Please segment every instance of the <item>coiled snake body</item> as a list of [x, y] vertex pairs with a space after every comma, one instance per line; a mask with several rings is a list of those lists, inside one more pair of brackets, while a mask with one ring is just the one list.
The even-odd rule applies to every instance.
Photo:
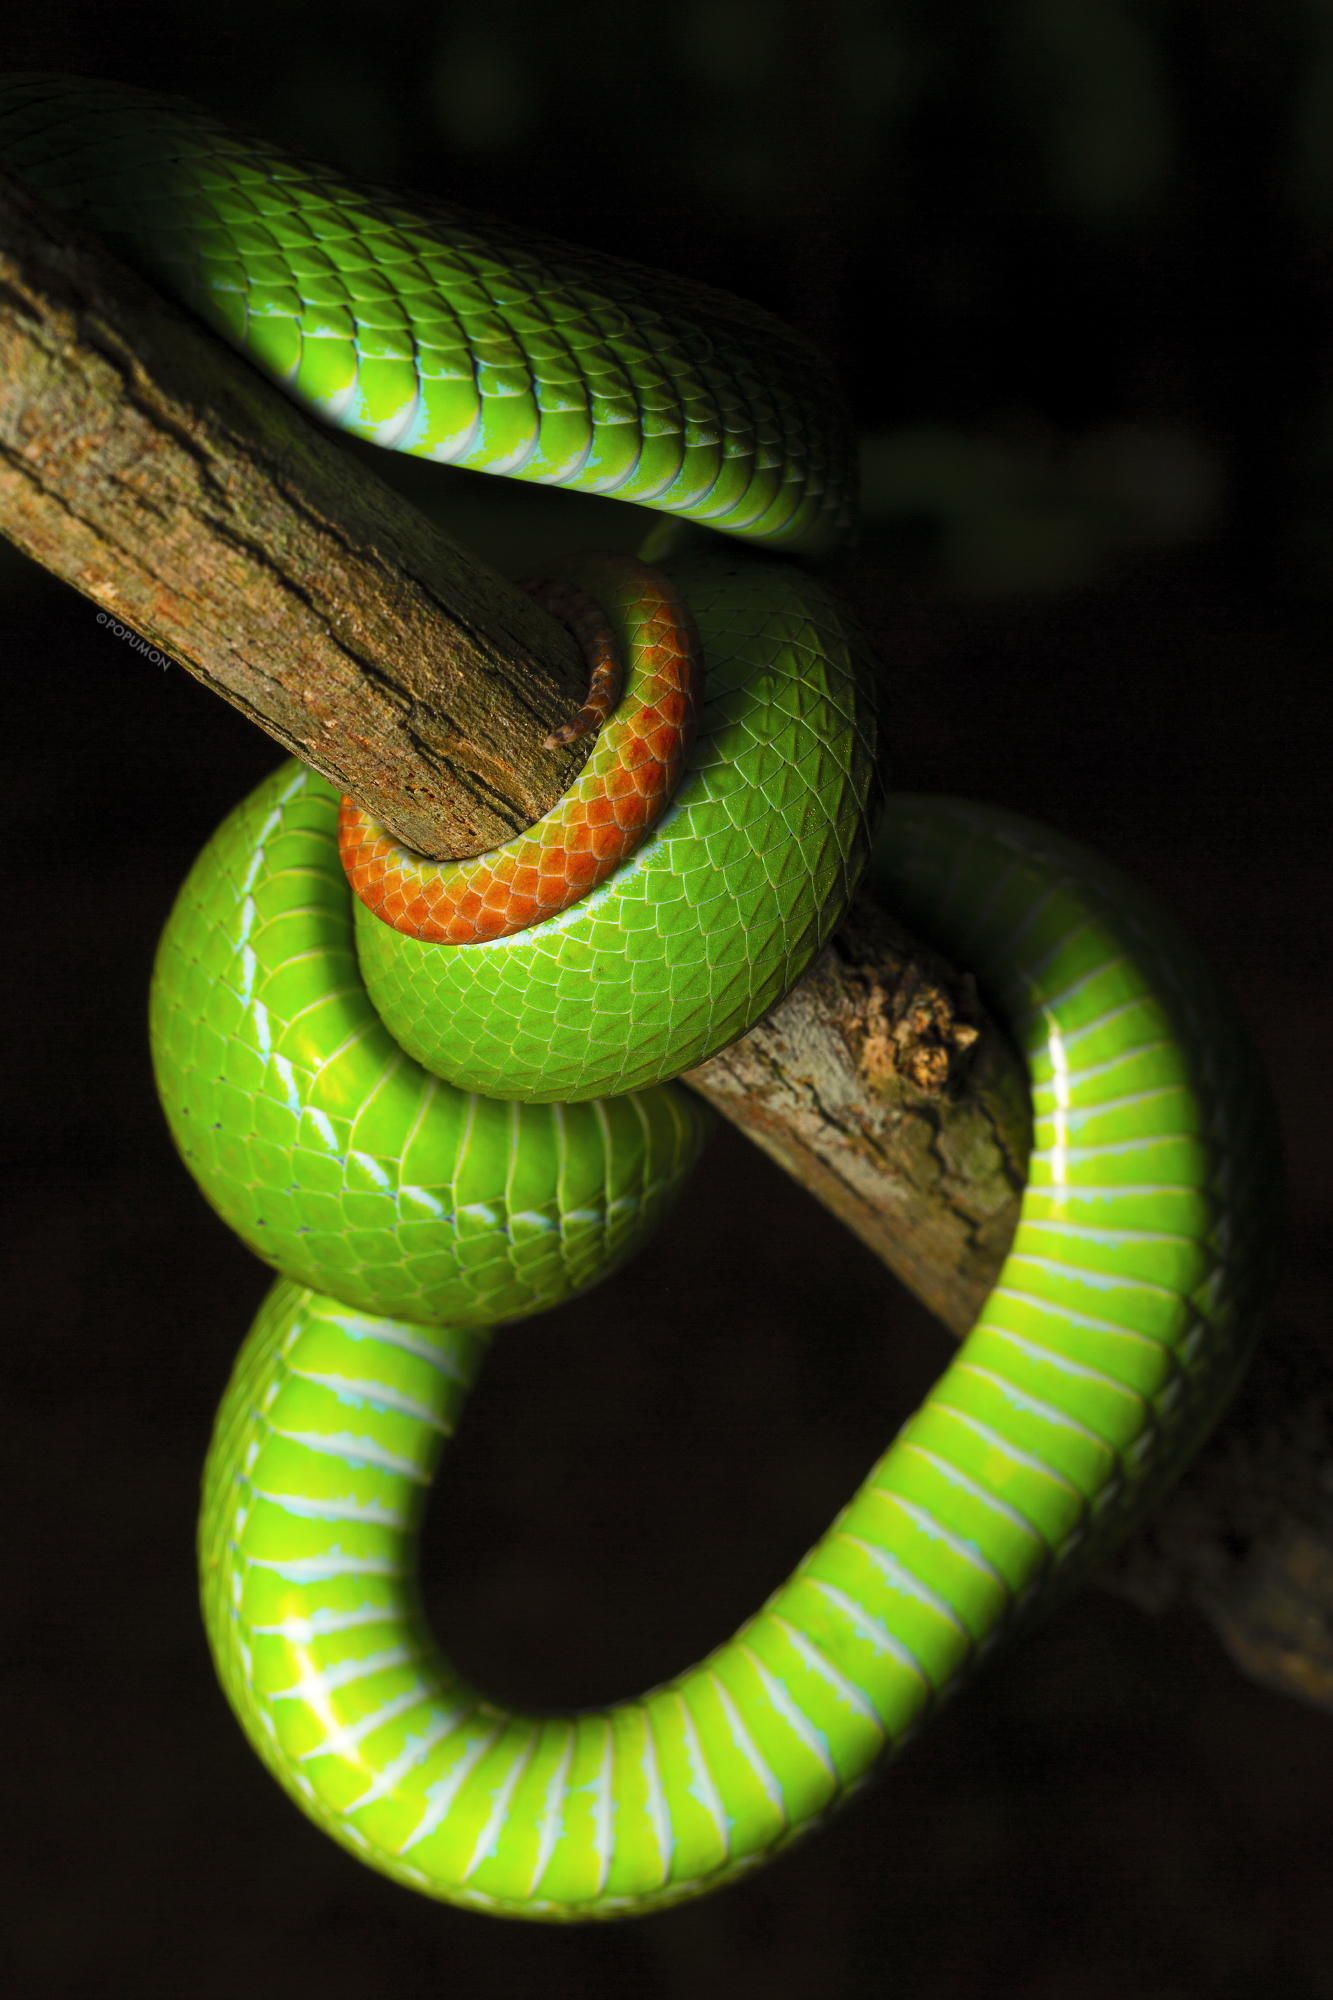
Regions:
[[[200, 1542], [205, 1618], [220, 1679], [255, 1748], [298, 1805], [362, 1860], [425, 1893], [509, 1916], [578, 1919], [650, 1911], [730, 1880], [812, 1825], [905, 1741], [996, 1641], [1140, 1516], [1214, 1421], [1246, 1360], [1267, 1279], [1275, 1166], [1264, 1087], [1225, 997], [1172, 926], [1112, 869], [1028, 821], [946, 798], [891, 801], [874, 864], [886, 901], [975, 973], [1027, 1059], [1037, 1132], [1017, 1237], [975, 1329], [847, 1507], [769, 1602], [713, 1654], [641, 1697], [572, 1716], [511, 1714], [465, 1684], [426, 1631], [415, 1587], [415, 1542], [423, 1499], [495, 1324], [536, 1312], [597, 1282], [659, 1222], [707, 1134], [704, 1107], [669, 1079], [735, 1038], [788, 989], [838, 922], [868, 853], [874, 786], [873, 670], [855, 624], [807, 570], [745, 554], [734, 537], [804, 554], [832, 545], [851, 517], [842, 428], [817, 362], [762, 315], [652, 276], [435, 208], [421, 214], [226, 131], [175, 103], [100, 85], [21, 77], [0, 85], [0, 158], [192, 305], [324, 418], [399, 449], [632, 500], [709, 523], [734, 539], [660, 574], [596, 561], [575, 572], [626, 650], [636, 737], [605, 730], [559, 824], [464, 878], [405, 854], [347, 804], [320, 777], [288, 762], [234, 811], [193, 868], [164, 934], [152, 987], [152, 1036], [161, 1097], [181, 1152], [217, 1211], [280, 1273], [239, 1356], [207, 1462]], [[641, 841], [646, 742], [678, 788]], [[707, 668], [702, 697], [659, 677], [697, 647]], [[410, 918], [407, 935], [351, 897], [347, 876]], [[559, 875], [574, 898], [547, 915], [543, 884]], [[448, 943], [461, 909], [477, 934]]]

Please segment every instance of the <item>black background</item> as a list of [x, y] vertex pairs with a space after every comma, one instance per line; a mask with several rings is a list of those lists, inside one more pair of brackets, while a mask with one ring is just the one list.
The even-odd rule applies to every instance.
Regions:
[[[75, 69], [169, 89], [358, 172], [434, 191], [753, 295], [824, 340], [840, 364], [867, 449], [859, 592], [879, 638], [893, 719], [895, 782], [1017, 805], [1106, 851], [1177, 906], [1229, 976], [1266, 1053], [1287, 1131], [1293, 1220], [1283, 1307], [1312, 1340], [1327, 1338], [1327, 1054], [1318, 961], [1328, 893], [1325, 657], [1333, 604], [1329, 231], [1333, 209], [1333, 14], [1322, 4], [1115, 5], [1113, 0], [631, 4], [381, 5], [170, 10], [48, 5], [0, 28], [0, 64]], [[565, 1932], [500, 1923], [421, 1902], [355, 1866], [290, 1809], [250, 1754], [214, 1685], [194, 1603], [196, 1483], [214, 1405], [266, 1277], [206, 1209], [172, 1155], [147, 1069], [143, 1007], [154, 939], [192, 854], [232, 802], [276, 761], [273, 746], [182, 674], [152, 667], [96, 624], [93, 608], [4, 549], [7, 1059], [6, 1676], [2, 1739], [22, 1909], [9, 1934], [19, 1994], [640, 1995], [721, 1991], [1057, 2000], [1330, 1994], [1330, 1722], [1244, 1682], [1190, 1613], [1150, 1620], [1093, 1591], [998, 1666], [834, 1826], [741, 1888], [646, 1922]], [[431, 1603], [456, 1655], [499, 1696], [554, 1705], [603, 1700], [667, 1675], [735, 1626], [844, 1500], [946, 1353], [945, 1341], [852, 1241], [740, 1140], [722, 1133], [665, 1238], [596, 1298], [499, 1341], [449, 1466], [426, 1540]], [[376, 466], [492, 559], [511, 564], [627, 530], [619, 509], [376, 458]]]

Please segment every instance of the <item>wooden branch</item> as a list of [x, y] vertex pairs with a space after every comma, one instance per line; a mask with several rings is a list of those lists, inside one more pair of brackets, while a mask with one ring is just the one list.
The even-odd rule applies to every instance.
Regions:
[[1163, 1508], [1112, 1562], [1102, 1580], [1150, 1612], [1179, 1600], [1191, 1603], [1210, 1621], [1232, 1659], [1253, 1679], [1275, 1690], [1333, 1710], [1333, 1365], [1319, 1345], [1286, 1323], [1272, 1326], [1232, 1410]]
[[[685, 1079], [848, 1225], [961, 1340], [974, 1321], [1016, 1227], [1030, 1138], [1029, 1101], [1020, 1062], [1003, 1032], [981, 1012], [972, 983], [908, 936], [897, 923], [862, 896], [830, 948], [793, 993], [741, 1042], [691, 1073]], [[1285, 1324], [1271, 1329], [1231, 1411], [1153, 1518], [1099, 1573], [1099, 1582], [1150, 1611], [1185, 1601], [1203, 1613], [1234, 1660], [1256, 1681], [1333, 1710], [1333, 1365], [1319, 1347]]]
[[304, 418], [282, 394], [95, 245], [80, 241], [11, 182], [0, 179], [0, 532], [173, 659], [373, 811], [417, 850], [439, 856], [473, 854], [529, 825], [559, 799], [587, 755], [587, 743], [550, 752], [541, 739], [578, 707], [587, 678], [573, 639], [526, 594], [457, 547]]
[[1003, 1034], [983, 1013], [973, 986], [863, 895], [858, 897], [837, 938], [792, 994], [739, 1043], [688, 1074], [687, 1080], [857, 1234], [947, 1326], [960, 1335], [972, 1322], [1015, 1229], [1031, 1135], [1030, 1105], [1021, 1062]]
[[[0, 531], [193, 673], [429, 854], [472, 853], [539, 817], [568, 784], [582, 753], [546, 753], [540, 740], [577, 702], [584, 678], [572, 642], [534, 603], [446, 540], [296, 413], [277, 392], [103, 254], [0, 180]], [[744, 1041], [687, 1079], [827, 1205], [961, 1336], [993, 1280], [1016, 1221], [1031, 1134], [1019, 1057], [979, 1006], [971, 985], [864, 899], [803, 985]], [[1203, 1610], [1243, 1669], [1270, 1686], [1333, 1707], [1333, 1371], [1286, 1331], [1270, 1342], [1236, 1408], [1171, 1501], [1108, 1570], [1105, 1580], [1149, 1609], [1186, 1597]]]

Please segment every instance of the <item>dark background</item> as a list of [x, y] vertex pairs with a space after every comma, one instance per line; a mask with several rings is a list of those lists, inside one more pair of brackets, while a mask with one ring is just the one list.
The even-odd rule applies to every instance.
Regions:
[[[1237, 988], [1283, 1103], [1293, 1192], [1285, 1308], [1311, 1339], [1327, 1339], [1327, 1057], [1316, 960], [1328, 895], [1325, 655], [1333, 607], [1333, 11], [1314, 2], [1113, 5], [1113, 0], [546, 2], [257, 6], [202, 11], [47, 4], [0, 28], [0, 64], [77, 69], [171, 89], [351, 169], [440, 193], [750, 294], [822, 338], [841, 366], [867, 452], [860, 595], [878, 633], [895, 722], [895, 781], [1018, 805], [1113, 855], [1182, 911]], [[1244, 1682], [1190, 1613], [1151, 1620], [1094, 1591], [1004, 1660], [834, 1826], [741, 1888], [646, 1922], [563, 1932], [496, 1922], [420, 1901], [358, 1868], [296, 1815], [251, 1756], [214, 1685], [194, 1602], [193, 1512], [212, 1411], [266, 1276], [208, 1212], [172, 1155], [147, 1068], [143, 1006], [155, 937], [193, 852], [275, 749], [182, 674], [153, 668], [97, 625], [92, 607], [0, 549], [7, 815], [7, 1260], [5, 1772], [21, 1902], [6, 1989], [24, 1994], [671, 1996], [710, 1991], [1053, 2000], [1333, 1995], [1331, 1723]], [[664, 1240], [596, 1299], [500, 1340], [443, 1481], [426, 1548], [432, 1604], [456, 1654], [501, 1697], [559, 1705], [605, 1699], [673, 1672], [740, 1621], [842, 1503], [945, 1354], [944, 1340], [849, 1238], [740, 1140], [723, 1133]], [[460, 537], [504, 564], [630, 531], [619, 508], [376, 458]]]

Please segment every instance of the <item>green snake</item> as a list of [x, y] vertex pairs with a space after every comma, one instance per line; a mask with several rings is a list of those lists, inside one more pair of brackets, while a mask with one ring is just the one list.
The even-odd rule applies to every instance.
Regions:
[[[701, 655], [706, 676], [669, 802], [639, 843], [553, 915], [465, 944], [403, 933], [352, 896], [334, 788], [289, 761], [234, 810], [194, 865], [162, 936], [150, 1008], [161, 1101], [182, 1156], [216, 1210], [279, 1274], [240, 1353], [207, 1457], [199, 1546], [206, 1627], [221, 1683], [256, 1751], [294, 1801], [346, 1849], [403, 1884], [479, 1911], [556, 1921], [650, 1912], [737, 1878], [816, 1824], [909, 1739], [1000, 1639], [1066, 1588], [1155, 1501], [1217, 1418], [1247, 1359], [1268, 1285], [1277, 1173], [1266, 1090], [1228, 1000], [1175, 927], [1112, 868], [1026, 819], [950, 799], [898, 798], [887, 806], [871, 872], [887, 903], [974, 972], [1028, 1065], [1036, 1133], [1017, 1236], [959, 1354], [810, 1553], [731, 1639], [644, 1695], [576, 1714], [514, 1714], [467, 1684], [426, 1629], [415, 1574], [424, 1499], [496, 1324], [537, 1312], [598, 1282], [659, 1223], [708, 1135], [706, 1107], [671, 1079], [744, 1033], [799, 977], [838, 922], [869, 855], [876, 807], [874, 665], [853, 619], [800, 558], [836, 546], [854, 516], [845, 429], [824, 370], [799, 340], [737, 302], [436, 205], [416, 208], [228, 131], [176, 102], [67, 78], [21, 77], [0, 85], [0, 160], [179, 297], [323, 419], [402, 451], [658, 507], [719, 531], [663, 575], [598, 559], [575, 570], [628, 656], [626, 702], [661, 720], [635, 679], [656, 668], [668, 609]], [[597, 812], [584, 806], [563, 858], [596, 847]], [[417, 896], [416, 858], [378, 859]]]

